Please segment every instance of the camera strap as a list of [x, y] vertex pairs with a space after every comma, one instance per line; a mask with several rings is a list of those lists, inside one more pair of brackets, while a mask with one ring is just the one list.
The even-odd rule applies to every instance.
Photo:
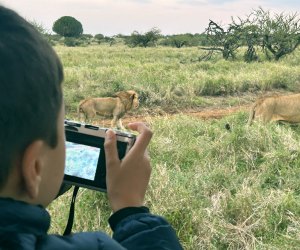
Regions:
[[69, 235], [71, 234], [74, 218], [75, 208], [75, 204], [76, 198], [79, 188], [78, 186], [74, 186], [74, 188], [71, 202], [70, 207], [68, 220], [67, 225], [63, 234], [64, 236]]

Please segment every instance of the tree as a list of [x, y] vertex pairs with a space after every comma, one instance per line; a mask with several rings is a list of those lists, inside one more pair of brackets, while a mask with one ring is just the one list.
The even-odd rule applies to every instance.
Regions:
[[210, 20], [209, 26], [206, 30], [207, 37], [210, 41], [211, 47], [201, 49], [210, 51], [209, 56], [215, 51], [222, 52], [224, 59], [235, 58], [235, 51], [242, 46], [248, 46], [244, 56], [245, 61], [249, 62], [258, 60], [258, 56], [256, 52], [256, 48], [261, 48], [264, 52], [269, 60], [273, 59], [278, 60], [282, 57], [294, 51], [300, 45], [300, 21], [297, 13], [289, 15], [284, 13], [271, 15], [269, 11], [264, 11], [261, 7], [257, 10], [255, 10], [245, 19], [238, 18], [239, 22], [235, 22], [232, 18], [232, 22], [227, 30], [223, 29], [221, 26]]
[[117, 43], [117, 41], [115, 37], [114, 36], [112, 37], [104, 37], [104, 41], [108, 43], [109, 43], [110, 47], [111, 46]]
[[161, 35], [160, 34], [161, 31], [157, 28], [152, 28], [152, 29], [144, 34], [138, 33], [140, 32], [134, 31], [127, 39], [126, 37], [125, 43], [130, 46], [133, 47], [139, 46], [143, 47], [156, 46], [156, 44]]
[[47, 29], [45, 28], [43, 24], [38, 22], [34, 20], [30, 21], [29, 19], [28, 22], [29, 22], [34, 26], [37, 31], [43, 35], [49, 35], [49, 33]]
[[227, 30], [226, 30], [219, 25], [215, 22], [211, 20], [210, 21], [208, 27], [206, 30], [206, 33], [211, 45], [213, 45], [209, 48], [204, 47], [200, 48], [204, 50], [214, 51], [218, 51], [222, 53], [224, 59], [227, 60], [230, 58], [235, 59], [236, 57], [236, 51], [242, 44], [241, 38], [242, 32], [241, 27], [235, 23], [230, 24]]
[[189, 44], [187, 43], [191, 40], [191, 36], [186, 34], [181, 34], [183, 35], [174, 35], [171, 39], [171, 44], [177, 48], [179, 48], [184, 47], [182, 46]]
[[95, 39], [99, 41], [103, 40], [105, 36], [104, 35], [99, 33], [100, 34], [96, 34], [94, 37]]
[[247, 62], [257, 61], [259, 58], [256, 52], [256, 48], [258, 47], [260, 43], [260, 39], [258, 31], [258, 27], [255, 25], [248, 25], [244, 27], [243, 32], [243, 38], [246, 44], [247, 48], [246, 52], [244, 54], [244, 60]]
[[81, 35], [82, 35], [83, 31], [82, 24], [77, 20], [73, 17], [69, 16], [63, 16], [54, 22], [52, 30], [56, 33], [62, 36], [67, 37], [77, 37]]
[[166, 46], [170, 46], [178, 48], [180, 48], [184, 46], [190, 46], [193, 35], [191, 34], [177, 34], [175, 35], [170, 35], [166, 36], [160, 41], [160, 45]]
[[161, 35], [161, 31], [157, 28], [152, 28], [150, 31], [146, 32], [144, 36], [145, 36], [145, 42], [143, 44], [144, 47], [147, 47], [149, 44], [154, 45], [156, 46], [156, 42], [157, 42]]
[[278, 60], [282, 57], [292, 52], [299, 46], [300, 42], [300, 21], [297, 13], [291, 14], [283, 14], [285, 13], [276, 14], [272, 16], [269, 11], [265, 11], [261, 8], [254, 11], [255, 19], [254, 20], [259, 28], [259, 34], [262, 41], [261, 45], [264, 51], [268, 58]]
[[186, 34], [179, 34], [162, 36], [163, 39], [161, 39], [159, 44], [163, 46], [170, 46], [180, 48], [184, 46], [189, 47], [193, 46], [197, 46], [202, 45], [200, 46], [205, 46], [209, 45], [205, 34], [200, 34], [198, 33], [194, 34], [188, 33], [184, 33]]
[[115, 38], [115, 36], [111, 37], [105, 36], [104, 35], [99, 33], [100, 34], [96, 34], [94, 37], [98, 44], [103, 43], [101, 42], [107, 43], [111, 46], [117, 42]]
[[26, 21], [30, 22], [37, 31], [52, 45], [55, 45], [54, 39], [52, 39], [52, 36], [47, 28], [45, 28], [43, 24], [38, 22], [34, 20], [30, 21], [32, 20], [28, 20]]
[[235, 26], [238, 31], [238, 37], [240, 41], [241, 46], [245, 46], [248, 48], [247, 49], [244, 54], [244, 60], [247, 62], [257, 61], [259, 59], [257, 54], [256, 51], [259, 46], [260, 46], [261, 42], [261, 38], [259, 34], [260, 33], [258, 25], [251, 19], [253, 15], [252, 13], [246, 18], [248, 19], [242, 20], [242, 19], [238, 17], [239, 22], [238, 22], [233, 19], [232, 18], [232, 22], [231, 26]]

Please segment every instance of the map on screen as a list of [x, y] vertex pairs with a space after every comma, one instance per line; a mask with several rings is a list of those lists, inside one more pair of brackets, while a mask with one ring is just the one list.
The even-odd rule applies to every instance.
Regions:
[[98, 159], [100, 151], [100, 148], [75, 143], [66, 141], [66, 161], [65, 174], [73, 176], [90, 180], [94, 181], [97, 168]]

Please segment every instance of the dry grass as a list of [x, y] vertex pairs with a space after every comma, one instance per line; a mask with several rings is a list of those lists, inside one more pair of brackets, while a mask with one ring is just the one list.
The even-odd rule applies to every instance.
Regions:
[[[248, 114], [244, 110], [219, 120], [204, 120], [182, 114], [173, 116], [146, 118], [154, 133], [150, 148], [153, 172], [146, 201], [152, 212], [165, 216], [175, 228], [185, 249], [189, 250], [200, 249], [300, 249], [300, 128], [274, 124], [263, 126], [257, 123], [249, 128], [245, 126]], [[131, 49], [124, 47], [111, 47], [98, 46], [83, 48], [56, 48], [62, 57], [66, 72], [66, 79], [64, 88], [67, 107], [67, 116], [72, 116], [78, 100], [88, 96], [104, 96], [117, 90], [136, 89], [142, 97], [141, 110], [145, 112], [150, 109], [159, 110], [174, 107], [178, 109], [192, 107], [214, 106], [214, 102], [202, 94], [239, 94], [244, 91], [263, 91], [281, 86], [291, 91], [296, 91], [299, 86], [300, 78], [299, 61], [300, 53], [292, 55], [278, 63], [269, 62], [249, 64], [238, 62], [226, 62], [222, 60], [213, 62], [191, 63], [189, 59], [198, 55], [198, 50], [194, 48], [176, 50], [168, 48]], [[110, 211], [105, 194], [81, 189], [77, 200], [74, 231], [101, 230], [111, 233], [107, 223]], [[71, 196], [70, 192], [54, 202], [49, 209], [53, 217], [52, 221], [51, 232], [61, 233], [65, 227]], [[177, 87], [184, 88], [184, 97], [172, 95]], [[236, 103], [237, 99], [228, 98], [223, 105]], [[226, 123], [231, 124], [232, 132], [223, 129]]]

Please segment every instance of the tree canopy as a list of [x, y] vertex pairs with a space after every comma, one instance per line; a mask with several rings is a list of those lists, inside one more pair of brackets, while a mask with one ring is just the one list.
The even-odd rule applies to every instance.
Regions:
[[62, 36], [67, 37], [77, 37], [83, 34], [83, 28], [81, 23], [73, 17], [69, 16], [63, 16], [54, 22], [52, 30], [56, 33]]

